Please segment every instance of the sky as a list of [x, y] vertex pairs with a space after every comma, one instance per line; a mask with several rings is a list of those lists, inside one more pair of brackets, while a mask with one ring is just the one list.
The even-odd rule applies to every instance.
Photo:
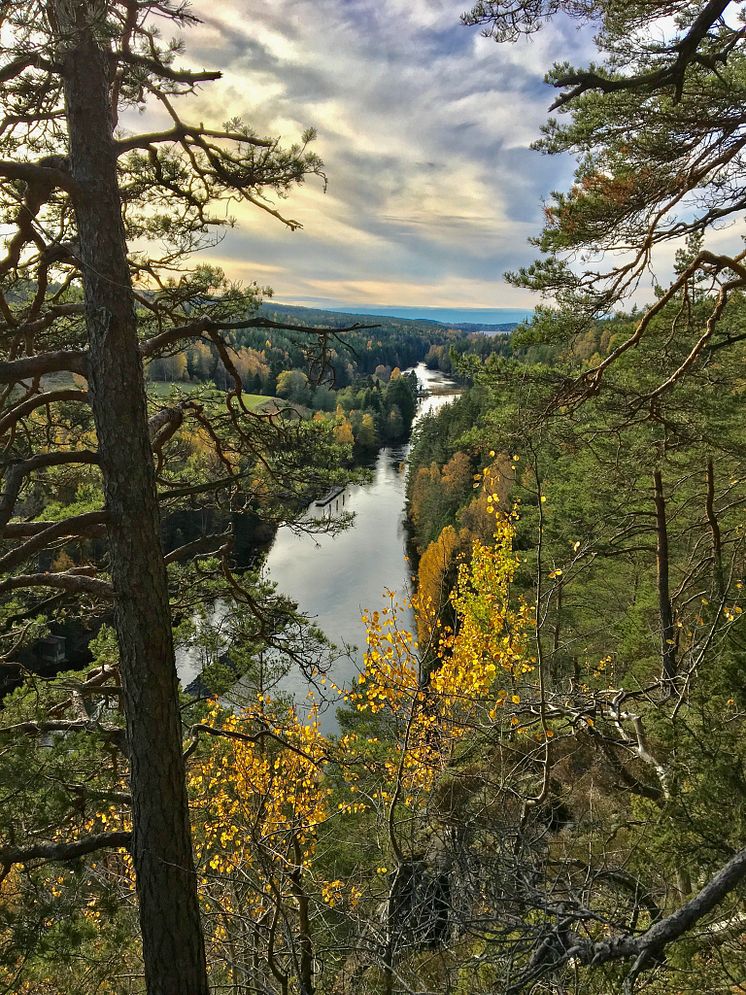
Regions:
[[314, 148], [324, 161], [329, 188], [313, 177], [278, 207], [305, 227], [294, 233], [250, 206], [236, 212], [238, 224], [209, 255], [234, 278], [272, 286], [277, 301], [317, 306], [534, 307], [535, 295], [507, 284], [502, 274], [535, 258], [527, 239], [541, 228], [542, 198], [571, 182], [572, 162], [531, 150], [554, 94], [541, 80], [554, 60], [585, 61], [593, 51], [589, 36], [568, 22], [555, 21], [526, 42], [502, 46], [459, 23], [465, 0], [300, 0], [282, 4], [265, 0], [194, 0], [193, 11], [204, 23], [186, 33], [187, 59], [193, 65], [222, 69], [223, 79], [202, 89], [187, 116], [215, 124], [239, 114], [259, 132], [291, 144], [310, 126], [319, 132]]

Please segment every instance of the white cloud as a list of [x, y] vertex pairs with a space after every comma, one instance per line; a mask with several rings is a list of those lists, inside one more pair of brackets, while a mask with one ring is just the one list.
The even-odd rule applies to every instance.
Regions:
[[299, 0], [282, 10], [261, 0], [196, 0], [193, 11], [205, 21], [187, 37], [187, 56], [193, 64], [221, 67], [225, 78], [201, 90], [185, 117], [214, 122], [241, 113], [261, 134], [280, 135], [290, 144], [309, 125], [319, 129], [318, 148], [330, 177], [327, 196], [312, 179], [280, 206], [284, 213], [304, 221], [304, 231], [291, 236], [272, 219], [249, 209], [237, 211], [240, 229], [228, 233], [220, 248], [221, 263], [233, 276], [250, 277], [250, 260], [257, 260], [257, 280], [271, 279], [279, 297], [322, 292], [342, 301], [401, 303], [461, 303], [472, 306], [534, 303], [530, 296], [506, 286], [500, 272], [531, 260], [533, 252], [525, 240], [541, 226], [541, 195], [567, 181], [568, 165], [530, 151], [552, 96], [540, 78], [554, 59], [588, 42], [561, 25], [516, 46], [499, 46], [458, 23], [463, 6], [450, 0]]

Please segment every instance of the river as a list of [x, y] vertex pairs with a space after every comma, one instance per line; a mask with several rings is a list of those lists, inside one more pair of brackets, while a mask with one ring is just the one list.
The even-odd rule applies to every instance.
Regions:
[[[406, 555], [405, 507], [408, 444], [398, 447], [380, 449], [372, 469], [372, 481], [364, 485], [347, 487], [343, 509], [354, 514], [353, 525], [337, 535], [300, 535], [286, 526], [279, 530], [266, 560], [265, 571], [268, 578], [277, 584], [279, 592], [291, 598], [342, 651], [328, 676], [338, 685], [349, 684], [361, 664], [366, 639], [360, 612], [383, 607], [385, 590], [393, 590], [401, 600], [410, 593], [410, 577]], [[415, 421], [453, 400], [455, 385], [441, 374], [420, 364], [415, 369], [422, 388], [428, 392], [420, 401]], [[301, 675], [290, 674], [280, 684], [280, 690], [293, 695], [299, 707], [303, 707], [309, 686]], [[328, 708], [321, 715], [321, 726], [327, 733], [335, 730], [334, 708]], [[194, 673], [183, 656], [179, 668], [183, 683]]]

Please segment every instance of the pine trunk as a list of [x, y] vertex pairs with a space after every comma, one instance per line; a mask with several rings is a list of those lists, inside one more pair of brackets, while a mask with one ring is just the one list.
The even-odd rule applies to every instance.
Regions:
[[662, 679], [665, 684], [670, 684], [675, 679], [677, 670], [677, 653], [675, 624], [669, 586], [669, 555], [665, 497], [661, 472], [657, 469], [654, 473], [654, 497], [656, 513], [656, 545], [657, 579], [660, 620], [662, 668]]
[[179, 707], [166, 574], [161, 548], [155, 476], [149, 439], [143, 377], [117, 176], [110, 95], [109, 60], [89, 22], [101, 8], [98, 4], [56, 0], [56, 10], [64, 46], [64, 74], [71, 174], [78, 188], [74, 200], [80, 244], [89, 346], [89, 386], [97, 434], [109, 527], [109, 553], [130, 759], [133, 808], [133, 846], [148, 995], [207, 995], [208, 987], [190, 835]]

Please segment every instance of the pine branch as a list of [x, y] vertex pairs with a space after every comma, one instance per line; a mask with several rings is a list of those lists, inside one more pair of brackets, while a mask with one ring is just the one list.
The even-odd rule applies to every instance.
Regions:
[[132, 833], [124, 830], [95, 835], [71, 842], [42, 844], [21, 848], [8, 847], [0, 848], [0, 883], [6, 876], [13, 864], [27, 864], [34, 861], [64, 861], [75, 860], [94, 852], [104, 849], [131, 849]]

